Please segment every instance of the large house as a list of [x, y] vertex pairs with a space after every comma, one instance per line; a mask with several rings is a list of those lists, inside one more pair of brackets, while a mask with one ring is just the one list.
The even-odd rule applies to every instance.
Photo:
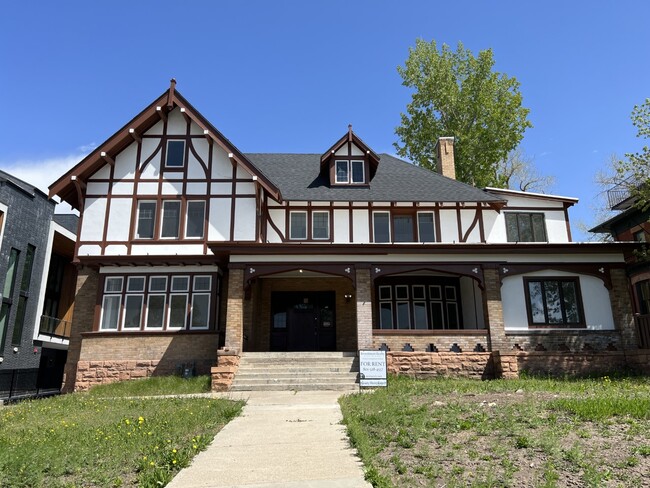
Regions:
[[[591, 232], [609, 234], [614, 241], [629, 241], [642, 243], [640, 251], [645, 247], [647, 253], [647, 246], [650, 241], [650, 208], [643, 209], [638, 207], [634, 189], [640, 185], [635, 182], [627, 181], [613, 187], [607, 192], [611, 210], [618, 213], [592, 229]], [[647, 257], [640, 256], [638, 252], [628, 252], [626, 256], [627, 270], [632, 290], [634, 312], [640, 346], [646, 349], [650, 348], [650, 262]]]
[[378, 154], [350, 128], [312, 154], [243, 154], [177, 91], [173, 79], [171, 87], [49, 188], [51, 192], [81, 211], [81, 225], [74, 256], [79, 268], [73, 330], [66, 373], [66, 389], [85, 388], [96, 382], [174, 372], [189, 365], [203, 373], [229, 355], [228, 372], [235, 372], [239, 355], [253, 351], [356, 351], [366, 349], [439, 353], [484, 353], [490, 356], [522, 351], [545, 352], [620, 351], [638, 348], [626, 279], [623, 243], [572, 243], [568, 212], [577, 199], [491, 188], [481, 189], [454, 180], [454, 138], [439, 139], [436, 173], [385, 154]]
[[71, 326], [76, 268], [72, 264], [76, 234], [77, 216], [54, 214], [55, 202], [35, 187], [7, 173], [0, 171], [0, 291], [1, 295], [0, 318], [0, 400], [58, 392], [61, 386]]

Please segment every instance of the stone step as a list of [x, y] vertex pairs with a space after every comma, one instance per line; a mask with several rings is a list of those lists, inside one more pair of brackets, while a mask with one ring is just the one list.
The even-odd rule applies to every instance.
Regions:
[[355, 381], [359, 374], [355, 372], [349, 372], [333, 373], [329, 372], [325, 373], [315, 373], [311, 372], [303, 373], [295, 373], [282, 371], [270, 373], [243, 371], [239, 370], [235, 381], [239, 380], [274, 379], [280, 380], [289, 379], [302, 378], [318, 380], [323, 379], [330, 379], [334, 380], [341, 379]]
[[241, 358], [282, 358], [294, 359], [303, 358], [307, 359], [322, 358], [355, 358], [358, 354], [355, 352], [331, 352], [327, 351], [321, 352], [304, 352], [301, 351], [297, 352], [244, 352], [241, 354]]
[[356, 378], [333, 378], [329, 377], [319, 378], [303, 378], [297, 377], [281, 378], [269, 377], [267, 378], [263, 378], [255, 379], [247, 378], [240, 381], [236, 378], [234, 384], [261, 385], [261, 384], [294, 385], [317, 384], [321, 384], [325, 385], [330, 384], [353, 384], [356, 382]]
[[240, 365], [239, 372], [249, 372], [253, 373], [268, 372], [272, 372], [273, 374], [288, 373], [304, 374], [309, 373], [319, 374], [336, 373], [359, 373], [359, 367], [349, 366], [307, 366], [301, 367], [297, 366], [277, 365], [272, 365], [267, 367], [259, 366], [252, 367], [244, 365], [245, 366]]
[[271, 384], [263, 385], [252, 385], [254, 386], [240, 384], [240, 385], [233, 384], [229, 391], [316, 391], [320, 390], [335, 391], [356, 391], [359, 389], [358, 385], [352, 384], [343, 384], [339, 385], [333, 384], [316, 384], [290, 385], [284, 386]]
[[240, 360], [240, 364], [351, 364], [358, 363], [357, 358], [280, 358], [264, 358], [260, 357], [256, 358], [246, 358], [242, 357]]

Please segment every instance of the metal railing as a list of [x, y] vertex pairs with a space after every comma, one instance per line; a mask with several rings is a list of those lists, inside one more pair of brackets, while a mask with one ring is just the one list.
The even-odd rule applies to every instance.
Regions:
[[39, 333], [53, 337], [65, 339], [69, 339], [71, 330], [71, 322], [46, 315], [42, 315], [39, 329]]
[[614, 209], [622, 203], [630, 200], [628, 204], [618, 209], [622, 210], [629, 207], [633, 204], [632, 197], [632, 190], [640, 186], [641, 182], [636, 179], [631, 177], [615, 186], [607, 191], [608, 200], [610, 208]]
[[639, 348], [644, 349], [650, 349], [650, 313], [645, 315], [639, 315], [635, 316], [635, 320], [636, 324], [637, 334], [639, 341]]

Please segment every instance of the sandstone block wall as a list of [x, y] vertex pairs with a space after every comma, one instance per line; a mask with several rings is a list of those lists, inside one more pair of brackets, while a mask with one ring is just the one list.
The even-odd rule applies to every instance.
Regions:
[[495, 370], [491, 353], [434, 353], [412, 352], [388, 352], [387, 357], [387, 369], [390, 374], [406, 375], [418, 378], [447, 377], [464, 377], [478, 379], [491, 379], [495, 377]]

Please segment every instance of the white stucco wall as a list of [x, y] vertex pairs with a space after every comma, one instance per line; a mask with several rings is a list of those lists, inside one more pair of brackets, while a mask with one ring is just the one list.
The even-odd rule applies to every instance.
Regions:
[[595, 277], [587, 275], [579, 275], [553, 270], [546, 270], [523, 275], [518, 275], [505, 278], [501, 289], [505, 330], [528, 330], [528, 322], [523, 277], [579, 277], [581, 294], [587, 328], [593, 330], [614, 330], [614, 324], [609, 292], [605, 287], [603, 281]]

